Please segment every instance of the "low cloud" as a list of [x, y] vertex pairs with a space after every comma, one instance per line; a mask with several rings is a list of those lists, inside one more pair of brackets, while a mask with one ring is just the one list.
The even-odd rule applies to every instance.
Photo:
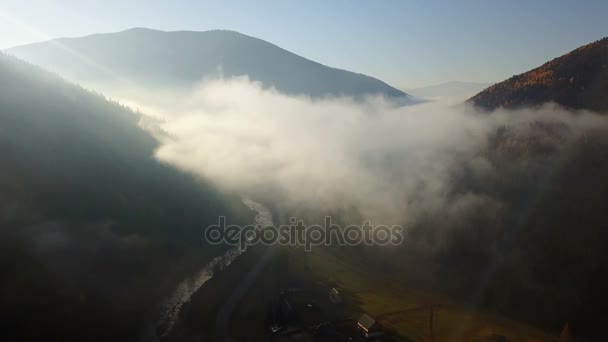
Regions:
[[211, 181], [226, 191], [267, 197], [269, 192], [286, 207], [328, 211], [355, 208], [365, 217], [381, 223], [406, 223], [415, 220], [419, 213], [444, 210], [458, 211], [486, 200], [470, 193], [452, 197], [454, 174], [465, 168], [476, 177], [489, 177], [497, 170], [482, 152], [488, 147], [490, 135], [501, 127], [529, 127], [531, 122], [540, 121], [560, 122], [576, 133], [606, 124], [605, 118], [588, 113], [572, 113], [551, 105], [536, 110], [498, 111], [492, 114], [480, 113], [467, 105], [449, 105], [440, 101], [411, 106], [399, 106], [384, 98], [371, 97], [363, 101], [346, 98], [311, 99], [305, 96], [288, 96], [271, 89], [267, 89], [245, 77], [205, 81], [190, 92], [138, 92], [121, 101], [138, 108], [155, 121], [147, 120], [147, 128], [153, 127], [161, 143], [155, 155], [157, 159]]

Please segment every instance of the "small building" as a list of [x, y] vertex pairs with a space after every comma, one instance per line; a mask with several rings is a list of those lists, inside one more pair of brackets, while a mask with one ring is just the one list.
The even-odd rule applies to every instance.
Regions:
[[358, 328], [362, 334], [366, 339], [379, 337], [383, 335], [382, 327], [378, 322], [367, 314], [363, 314], [359, 319], [357, 323]]
[[339, 292], [336, 288], [332, 288], [329, 293], [329, 297], [331, 302], [335, 304], [341, 304], [342, 302], [342, 298]]

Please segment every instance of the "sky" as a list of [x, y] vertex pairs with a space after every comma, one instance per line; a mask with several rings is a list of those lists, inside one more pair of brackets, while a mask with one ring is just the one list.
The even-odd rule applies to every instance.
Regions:
[[0, 0], [0, 49], [53, 38], [83, 36], [88, 34], [121, 31], [135, 26], [166, 30], [192, 30], [229, 29], [266, 40], [290, 51], [323, 64], [370, 75], [401, 89], [408, 89], [453, 81], [478, 82], [496, 82], [528, 70], [580, 46], [608, 35], [608, 0], [570, 1], [566, 0], [454, 1], [368, 1], [324, 0], [286, 1], [274, 0], [260, 1], [138, 0]]

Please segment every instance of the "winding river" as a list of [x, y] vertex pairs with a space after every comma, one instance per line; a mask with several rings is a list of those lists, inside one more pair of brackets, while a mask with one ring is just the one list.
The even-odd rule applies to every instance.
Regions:
[[[213, 277], [213, 270], [218, 268], [218, 264], [221, 269], [226, 268], [244, 252], [236, 247], [213, 259], [201, 268], [198, 272], [184, 280], [178, 285], [172, 295], [163, 302], [161, 306], [160, 318], [156, 325], [156, 332], [157, 336], [162, 337], [167, 336], [177, 321], [181, 310], [184, 304], [188, 302], [194, 293], [204, 284]], [[248, 198], [244, 198], [243, 203], [252, 210], [257, 212], [253, 223], [262, 227], [273, 224], [273, 219], [271, 211], [265, 206]]]

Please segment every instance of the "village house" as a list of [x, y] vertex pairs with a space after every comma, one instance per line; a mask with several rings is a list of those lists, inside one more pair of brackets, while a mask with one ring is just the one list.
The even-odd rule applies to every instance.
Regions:
[[359, 319], [357, 323], [358, 328], [366, 339], [379, 337], [383, 335], [382, 327], [379, 323], [367, 314], [363, 314]]

